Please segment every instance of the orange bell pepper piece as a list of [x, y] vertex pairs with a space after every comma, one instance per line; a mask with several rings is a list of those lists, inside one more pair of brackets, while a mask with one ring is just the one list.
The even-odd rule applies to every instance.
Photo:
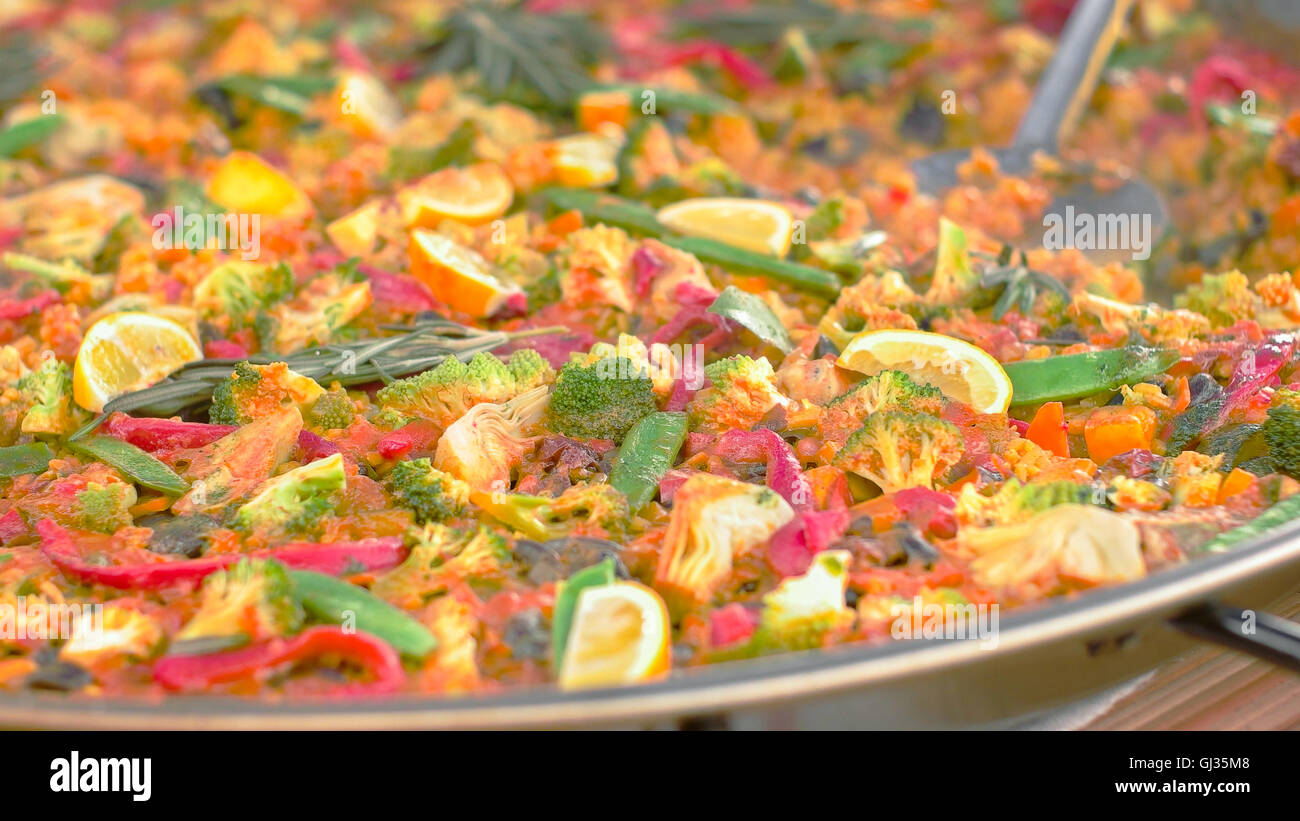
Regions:
[[1026, 433], [1026, 438], [1058, 457], [1070, 457], [1066, 422], [1065, 423], [1063, 402], [1045, 402], [1035, 414]]
[[1251, 473], [1239, 468], [1234, 468], [1225, 478], [1219, 488], [1216, 501], [1219, 504], [1223, 504], [1228, 500], [1250, 489], [1255, 483], [1255, 476]]
[[1090, 458], [1098, 465], [1102, 465], [1115, 456], [1133, 449], [1150, 449], [1158, 422], [1156, 413], [1146, 406], [1101, 406], [1092, 412], [1085, 425], [1085, 440]]
[[630, 117], [631, 101], [627, 92], [619, 90], [589, 92], [580, 97], [577, 106], [577, 117], [579, 128], [587, 132], [599, 132], [601, 124], [610, 123], [626, 129]]

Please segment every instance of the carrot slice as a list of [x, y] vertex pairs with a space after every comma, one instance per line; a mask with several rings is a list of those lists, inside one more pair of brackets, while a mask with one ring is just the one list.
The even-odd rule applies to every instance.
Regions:
[[1096, 409], [1089, 417], [1085, 426], [1085, 438], [1090, 458], [1098, 465], [1102, 465], [1113, 457], [1134, 449], [1150, 449], [1157, 424], [1157, 417], [1153, 410], [1144, 406], [1122, 406], [1104, 406]]
[[1063, 403], [1058, 401], [1044, 403], [1035, 414], [1026, 434], [1026, 438], [1055, 455], [1068, 458], [1070, 454], [1065, 420]]

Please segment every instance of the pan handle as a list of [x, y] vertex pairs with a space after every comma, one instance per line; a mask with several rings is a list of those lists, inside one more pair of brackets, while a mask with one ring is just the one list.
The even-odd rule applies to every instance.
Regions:
[[1300, 625], [1281, 617], [1270, 614], [1211, 602], [1201, 605], [1169, 621], [1173, 627], [1192, 636], [1300, 673]]

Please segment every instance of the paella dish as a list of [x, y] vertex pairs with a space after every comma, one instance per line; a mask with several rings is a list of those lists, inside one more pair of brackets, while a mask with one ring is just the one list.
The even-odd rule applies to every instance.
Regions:
[[[1011, 176], [978, 147], [947, 192], [922, 193], [908, 163], [940, 149], [1009, 144], [1073, 4], [1069, 0], [660, 3], [571, 2], [171, 4], [20, 0], [0, 13], [0, 692], [55, 691], [82, 698], [177, 698], [201, 694], [277, 700], [482, 694], [522, 687], [597, 688], [655, 680], [701, 665], [940, 634], [965, 609], [1044, 607], [1225, 551], [1300, 514], [1300, 70], [1236, 37], [1191, 0], [1149, 0], [1131, 16], [1077, 125], [1027, 173]], [[1166, 196], [1170, 225], [1129, 260], [1096, 261], [1083, 242], [1051, 245], [1034, 233], [1057, 189], [1080, 176], [1146, 179]]]

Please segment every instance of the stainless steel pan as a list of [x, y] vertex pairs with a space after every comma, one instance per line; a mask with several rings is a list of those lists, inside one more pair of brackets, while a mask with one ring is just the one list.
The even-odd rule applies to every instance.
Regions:
[[1299, 519], [1230, 553], [1199, 559], [1132, 584], [1090, 592], [1071, 600], [1049, 602], [1003, 614], [996, 647], [984, 647], [976, 640], [920, 640], [862, 644], [683, 671], [660, 683], [579, 693], [537, 688], [488, 697], [395, 699], [351, 703], [275, 704], [229, 699], [178, 696], [156, 703], [89, 699], [33, 694], [0, 696], [0, 726], [71, 729], [451, 729], [585, 727], [782, 727], [927, 728], [987, 726], [1058, 707], [1123, 682], [1195, 646], [1192, 634], [1234, 645], [1300, 670], [1300, 628], [1260, 613], [1255, 635], [1241, 634], [1236, 613], [1224, 606], [1259, 607], [1300, 586], [1300, 523]]

